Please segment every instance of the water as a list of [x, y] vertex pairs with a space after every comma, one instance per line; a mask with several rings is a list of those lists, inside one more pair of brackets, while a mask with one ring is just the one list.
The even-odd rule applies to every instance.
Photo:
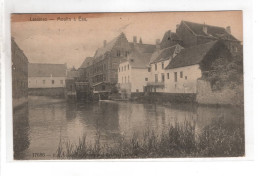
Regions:
[[153, 130], [159, 134], [164, 129], [177, 121], [181, 123], [186, 120], [196, 123], [196, 132], [199, 133], [202, 128], [211, 123], [213, 119], [223, 118], [226, 126], [231, 129], [243, 126], [243, 113], [242, 109], [227, 107], [216, 107], [196, 106], [188, 104], [173, 105], [144, 104], [129, 102], [123, 102], [105, 101], [85, 104], [83, 103], [69, 103], [62, 99], [56, 99], [45, 97], [29, 97], [29, 103], [14, 111], [14, 155], [15, 159], [55, 159], [55, 154], [57, 150], [60, 140], [64, 141], [68, 140], [72, 143], [78, 143], [79, 138], [86, 134], [87, 141], [91, 143], [99, 136], [102, 143], [110, 144], [114, 144], [123, 136], [127, 138], [131, 137], [133, 134], [142, 135], [145, 129]]

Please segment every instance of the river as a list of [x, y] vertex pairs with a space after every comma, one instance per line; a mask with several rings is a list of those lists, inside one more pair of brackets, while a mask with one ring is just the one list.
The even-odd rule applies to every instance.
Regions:
[[14, 158], [23, 160], [40, 159], [55, 159], [55, 154], [60, 141], [69, 141], [72, 143], [78, 143], [79, 138], [86, 134], [88, 142], [93, 143], [98, 135], [102, 143], [111, 144], [115, 143], [123, 136], [127, 138], [132, 136], [133, 134], [142, 135], [144, 131], [148, 129], [160, 133], [166, 127], [177, 122], [181, 123], [185, 121], [191, 121], [195, 123], [197, 132], [216, 118], [223, 118], [226, 125], [230, 128], [235, 128], [243, 126], [243, 110], [232, 107], [211, 107], [188, 104], [182, 104], [174, 105], [168, 104], [164, 105], [139, 103], [133, 102], [103, 101], [92, 103], [69, 103], [62, 99], [58, 99], [45, 97], [30, 96], [28, 103], [14, 111], [13, 123], [14, 143]]

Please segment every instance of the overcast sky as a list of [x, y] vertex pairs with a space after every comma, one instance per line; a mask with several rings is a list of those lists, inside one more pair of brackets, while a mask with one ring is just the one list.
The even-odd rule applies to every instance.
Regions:
[[[93, 56], [97, 48], [102, 47], [104, 39], [108, 42], [121, 33], [124, 32], [129, 41], [133, 41], [133, 36], [137, 36], [138, 40], [141, 36], [143, 43], [154, 44], [156, 39], [162, 39], [163, 35], [167, 30], [171, 30], [175, 32], [176, 24], [179, 24], [183, 20], [194, 22], [203, 23], [222, 27], [231, 26], [231, 32], [237, 39], [241, 41], [243, 40], [242, 29], [242, 11], [234, 11], [232, 12], [188, 12], [148, 13], [113, 13], [107, 14], [103, 13], [99, 14], [48, 14], [34, 15], [36, 14], [16, 15], [12, 15], [11, 33], [15, 40], [28, 58], [31, 63], [67, 63], [69, 67], [75, 66], [77, 68], [79, 67], [86, 57]], [[30, 21], [30, 18], [37, 18], [35, 17], [47, 18], [47, 21]], [[57, 21], [58, 17], [66, 18], [71, 18], [72, 21]], [[86, 18], [88, 21], [78, 21], [79, 16]], [[76, 19], [74, 22], [74, 16]]]

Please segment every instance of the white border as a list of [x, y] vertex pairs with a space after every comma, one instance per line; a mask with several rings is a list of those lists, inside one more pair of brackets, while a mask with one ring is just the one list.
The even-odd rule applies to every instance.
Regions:
[[[257, 93], [253, 88], [253, 75], [252, 70], [258, 69], [257, 64], [253, 64], [252, 43], [252, 29], [253, 19], [251, 1], [235, 0], [211, 0], [199, 0], [195, 1], [187, 0], [162, 0], [158, 1], [154, 0], [129, 0], [125, 1], [121, 0], [95, 0], [95, 2], [78, 0], [65, 0], [61, 1], [47, 0], [42, 1], [36, 0], [9, 0], [5, 2], [4, 25], [4, 38], [3, 59], [1, 65], [1, 80], [2, 84], [1, 99], [1, 114], [2, 118], [1, 127], [1, 173], [8, 175], [54, 175], [58, 174], [65, 175], [101, 175], [110, 173], [112, 175], [131, 175], [135, 174], [156, 175], [174, 174], [213, 175], [224, 175], [222, 174], [242, 175], [249, 174], [245, 168], [254, 165], [250, 162], [245, 160], [256, 160], [255, 156], [256, 152], [253, 152], [254, 136], [254, 130], [259, 129], [256, 125], [257, 120], [252, 118], [256, 115], [253, 112], [253, 99]], [[10, 40], [10, 13], [39, 13], [84, 12], [128, 12], [151, 11], [198, 11], [201, 10], [243, 10], [244, 40], [243, 38], [244, 50], [245, 92], [245, 107], [246, 141], [246, 158], [190, 159], [173, 159], [126, 160], [129, 162], [115, 162], [107, 161], [103, 162], [91, 161], [85, 162], [75, 161], [70, 161], [62, 162], [58, 161], [50, 162], [41, 162], [37, 161], [23, 162], [12, 161], [12, 128], [11, 83]], [[168, 161], [166, 162], [156, 162], [158, 161]], [[177, 162], [167, 162], [169, 161], [179, 161]], [[153, 161], [151, 162], [142, 162], [144, 161]], [[112, 160], [115, 161], [123, 161], [121, 160]], [[197, 161], [195, 162], [187, 162], [189, 161]]]

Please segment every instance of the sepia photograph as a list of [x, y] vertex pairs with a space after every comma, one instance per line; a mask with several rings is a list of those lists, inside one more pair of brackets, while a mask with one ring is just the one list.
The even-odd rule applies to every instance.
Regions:
[[140, 159], [163, 158], [196, 158], [245, 157], [244, 95], [243, 54], [243, 11], [186, 11], [182, 12], [83, 13], [11, 13], [11, 44], [13, 155], [13, 160], [85, 160], [108, 159]]

